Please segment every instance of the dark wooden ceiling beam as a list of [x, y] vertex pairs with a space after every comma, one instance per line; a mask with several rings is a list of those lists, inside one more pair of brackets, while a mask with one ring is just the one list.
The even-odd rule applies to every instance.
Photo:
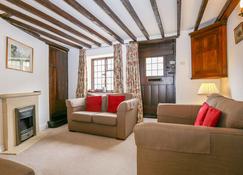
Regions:
[[26, 21], [41, 27], [54, 33], [59, 35], [63, 37], [79, 44], [85, 47], [91, 48], [91, 45], [88, 44], [82, 41], [67, 34], [53, 27], [42, 22], [35, 19], [24, 14], [19, 12], [4, 5], [0, 3], [0, 9], [6, 11], [6, 12], [19, 18]]
[[43, 19], [49, 21], [49, 22], [54, 24], [65, 30], [70, 31], [68, 32], [72, 33], [77, 36], [95, 44], [96, 45], [100, 47], [101, 45], [102, 44], [85, 35], [76, 30], [69, 26], [44, 13], [28, 4], [20, 0], [6, 0], [21, 8]]
[[227, 0], [220, 13], [215, 22], [226, 20], [227, 20], [230, 15], [237, 5], [239, 4], [240, 0]]
[[31, 26], [27, 24], [21, 22], [12, 18], [1, 17], [13, 25], [18, 26], [24, 29], [33, 33], [34, 32], [52, 39], [60, 42], [70, 46], [73, 47], [80, 49], [82, 49], [82, 47], [76, 44], [61, 38], [44, 31], [37, 28]]
[[76, 18], [71, 15], [60, 8], [51, 2], [52, 1], [46, 0], [35, 0], [35, 1], [52, 11], [61, 16], [67, 20], [68, 20], [74, 24], [78, 26], [84, 30], [85, 30], [91, 34], [99, 38], [105, 42], [109, 45], [113, 45], [111, 44], [113, 43], [106, 38], [94, 30], [84, 24]]
[[95, 3], [108, 15], [121, 27], [121, 30], [122, 28], [124, 32], [126, 32], [129, 37], [135, 41], [137, 40], [136, 37], [128, 28], [121, 20], [112, 10], [104, 1], [105, 0], [94, 0]]
[[181, 25], [181, 8], [182, 4], [181, 0], [177, 0], [177, 37], [181, 36], [180, 35]]
[[75, 9], [80, 13], [86, 17], [98, 26], [100, 27], [110, 35], [116, 39], [118, 41], [123, 44], [124, 44], [124, 40], [108, 27], [101, 21], [97, 18], [84, 7], [75, 0], [64, 0], [65, 2]]
[[151, 5], [157, 22], [157, 24], [158, 25], [162, 38], [166, 37], [164, 35], [164, 30], [161, 19], [160, 15], [156, 1], [157, 0], [150, 0]]
[[69, 49], [56, 43], [45, 38], [41, 37], [41, 35], [35, 32], [27, 30], [24, 28], [12, 23], [12, 25], [13, 25], [23, 31], [36, 38], [37, 39], [38, 39], [49, 45], [56, 47], [67, 52], [69, 51]]
[[149, 35], [147, 31], [142, 23], [134, 9], [131, 4], [129, 0], [121, 0], [121, 2], [122, 2], [124, 6], [127, 10], [137, 25], [147, 40], [149, 40]]
[[205, 11], [206, 7], [208, 3], [208, 0], [203, 0], [201, 5], [200, 8], [197, 18], [194, 28], [194, 31], [197, 31], [201, 22], [201, 21], [203, 17], [203, 15]]

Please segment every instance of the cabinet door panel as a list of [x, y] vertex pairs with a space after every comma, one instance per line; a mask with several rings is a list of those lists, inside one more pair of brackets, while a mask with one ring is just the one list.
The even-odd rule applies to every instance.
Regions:
[[192, 52], [192, 79], [209, 78], [218, 78], [227, 76], [227, 57], [226, 48], [227, 50], [226, 41], [226, 26], [224, 25], [216, 25], [216, 26], [205, 28], [207, 29], [202, 29], [198, 31], [191, 34]]

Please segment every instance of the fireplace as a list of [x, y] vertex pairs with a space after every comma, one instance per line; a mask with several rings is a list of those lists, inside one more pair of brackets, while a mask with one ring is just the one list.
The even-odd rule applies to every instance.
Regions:
[[16, 145], [18, 145], [28, 139], [35, 135], [36, 135], [35, 114], [35, 106], [33, 105], [31, 106], [29, 106], [21, 108], [16, 108], [15, 110], [16, 136]]

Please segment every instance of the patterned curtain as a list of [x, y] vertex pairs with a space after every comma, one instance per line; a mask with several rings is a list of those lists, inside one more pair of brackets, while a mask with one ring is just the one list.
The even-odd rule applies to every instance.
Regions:
[[85, 97], [87, 92], [87, 72], [86, 55], [86, 50], [82, 49], [80, 49], [79, 61], [78, 78], [76, 93], [76, 97], [78, 98], [83, 97]]
[[135, 42], [130, 42], [128, 46], [127, 47], [127, 63], [126, 67], [127, 81], [127, 92], [129, 93], [133, 93], [135, 98], [136, 98], [139, 100], [138, 107], [138, 122], [142, 122], [143, 120], [143, 109], [141, 92], [140, 75], [139, 68], [138, 49], [138, 44]]
[[123, 91], [123, 71], [122, 67], [123, 69], [122, 53], [122, 45], [120, 44], [115, 44], [114, 47], [114, 92], [117, 93], [123, 93], [124, 89]]

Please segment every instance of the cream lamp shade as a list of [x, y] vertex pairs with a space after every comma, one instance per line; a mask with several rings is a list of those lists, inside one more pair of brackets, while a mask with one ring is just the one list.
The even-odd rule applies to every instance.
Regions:
[[219, 93], [219, 90], [217, 88], [215, 83], [202, 83], [200, 86], [199, 91], [198, 89], [198, 94], [201, 95], [209, 95], [215, 93]]

